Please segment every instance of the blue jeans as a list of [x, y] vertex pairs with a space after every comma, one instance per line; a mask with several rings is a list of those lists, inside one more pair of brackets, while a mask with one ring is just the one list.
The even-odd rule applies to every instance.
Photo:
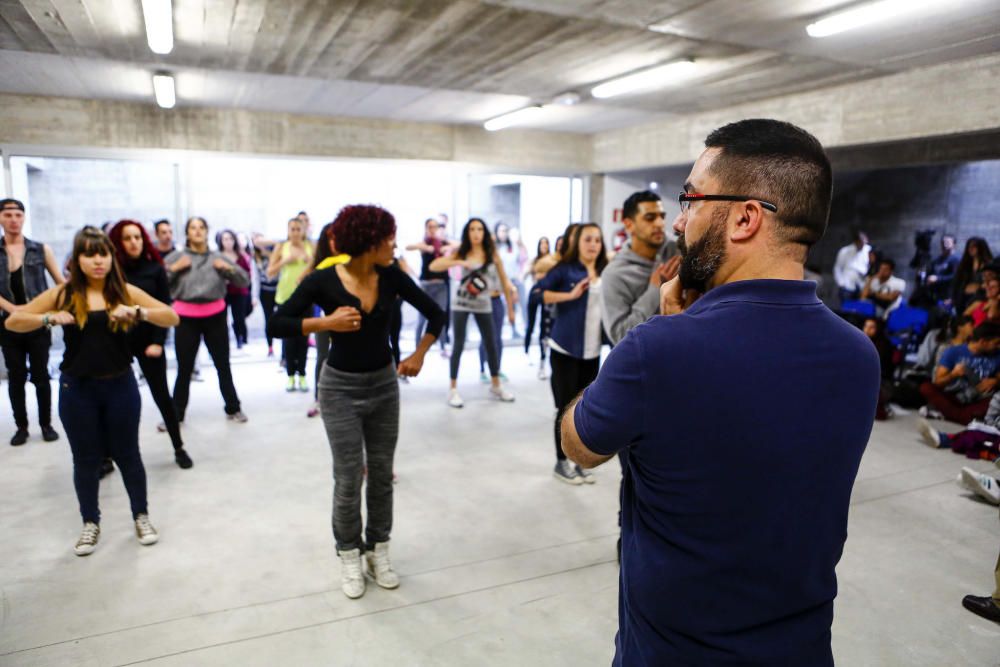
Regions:
[[71, 447], [74, 466], [74, 482], [83, 522], [100, 523], [98, 500], [99, 482], [103, 459], [109, 455], [119, 469], [129, 497], [133, 517], [147, 512], [147, 496], [146, 475], [140, 454], [138, 440], [141, 401], [135, 378], [130, 370], [110, 379], [78, 378], [65, 374], [60, 377], [59, 414]]

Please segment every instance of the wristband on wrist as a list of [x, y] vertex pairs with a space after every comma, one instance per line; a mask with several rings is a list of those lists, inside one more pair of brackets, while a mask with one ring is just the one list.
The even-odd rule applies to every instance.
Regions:
[[42, 317], [42, 324], [47, 330], [51, 330], [53, 326], [49, 314], [45, 313]]

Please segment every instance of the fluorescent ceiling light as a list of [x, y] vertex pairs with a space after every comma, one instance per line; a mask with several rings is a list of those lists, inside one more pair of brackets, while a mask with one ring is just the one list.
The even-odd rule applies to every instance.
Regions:
[[489, 131], [496, 131], [527, 122], [534, 117], [542, 110], [542, 106], [530, 106], [494, 118], [489, 120], [484, 123], [484, 128]]
[[153, 85], [156, 102], [161, 108], [168, 109], [175, 107], [176, 100], [174, 79], [171, 74], [162, 73], [158, 73], [153, 75]]
[[655, 67], [632, 74], [598, 85], [591, 90], [591, 94], [596, 98], [606, 98], [629, 93], [648, 88], [670, 85], [691, 75], [696, 69], [695, 63], [689, 60], [682, 60]]
[[149, 48], [155, 53], [163, 55], [171, 53], [173, 46], [173, 28], [172, 5], [171, 0], [142, 0], [142, 7]]
[[881, 1], [862, 5], [831, 14], [807, 26], [806, 31], [811, 37], [822, 38], [895, 17], [936, 3], [929, 0], [881, 0]]

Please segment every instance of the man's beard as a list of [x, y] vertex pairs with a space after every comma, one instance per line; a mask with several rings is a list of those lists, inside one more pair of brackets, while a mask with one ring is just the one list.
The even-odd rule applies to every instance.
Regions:
[[708, 285], [726, 259], [725, 226], [726, 210], [722, 209], [712, 216], [709, 228], [702, 237], [691, 246], [687, 246], [683, 233], [678, 236], [677, 243], [682, 258], [679, 274], [680, 281], [683, 288], [705, 293]]

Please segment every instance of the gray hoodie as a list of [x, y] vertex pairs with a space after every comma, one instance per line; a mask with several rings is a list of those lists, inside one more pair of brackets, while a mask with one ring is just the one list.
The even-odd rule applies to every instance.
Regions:
[[606, 267], [601, 276], [601, 294], [603, 309], [602, 320], [603, 328], [612, 345], [617, 345], [633, 327], [644, 322], [659, 311], [659, 289], [648, 283], [654, 267], [678, 253], [675, 241], [667, 241], [654, 260], [648, 260], [633, 252], [630, 240]]
[[[191, 258], [191, 267], [176, 274], [167, 270], [172, 300], [193, 303], [206, 303], [225, 298], [227, 282], [231, 282], [236, 287], [247, 287], [250, 283], [250, 277], [244, 269], [235, 264], [218, 252], [197, 253], [188, 248], [181, 248], [171, 253], [163, 260], [168, 266], [179, 260], [185, 254]], [[233, 269], [229, 272], [216, 270], [213, 265], [215, 259], [222, 259]]]

